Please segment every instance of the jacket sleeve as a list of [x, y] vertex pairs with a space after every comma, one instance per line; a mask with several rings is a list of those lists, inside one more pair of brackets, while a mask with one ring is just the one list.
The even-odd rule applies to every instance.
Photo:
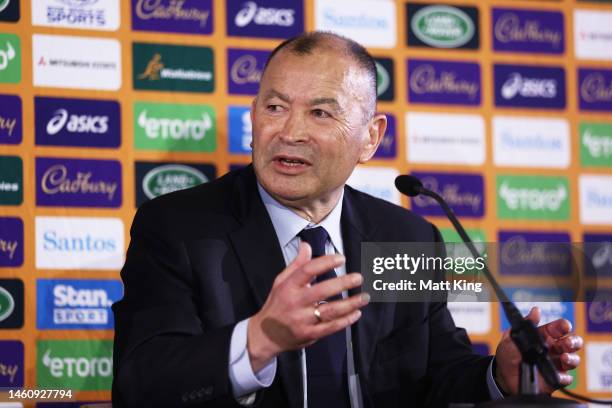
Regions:
[[124, 285], [124, 298], [113, 306], [115, 319], [114, 376], [112, 395], [114, 407], [125, 407], [238, 406], [233, 397], [228, 373], [230, 340], [234, 324], [212, 329], [204, 327], [197, 313], [194, 278], [183, 243], [172, 234], [171, 220], [158, 207], [145, 205], [136, 214], [131, 230], [131, 240], [121, 275]]

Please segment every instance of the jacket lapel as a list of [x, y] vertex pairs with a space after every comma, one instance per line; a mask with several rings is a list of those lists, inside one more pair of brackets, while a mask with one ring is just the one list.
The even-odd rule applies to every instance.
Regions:
[[[366, 208], [361, 208], [359, 201], [355, 199], [353, 191], [349, 186], [345, 190], [341, 220], [341, 227], [346, 260], [346, 266], [347, 272], [361, 272], [361, 243], [370, 241], [374, 238], [375, 226], [369, 224]], [[365, 401], [371, 400], [367, 393], [367, 387], [365, 382], [369, 375], [369, 370], [374, 354], [377, 336], [384, 311], [387, 306], [387, 303], [371, 303], [362, 309], [362, 316], [358, 322], [352, 326], [352, 338], [354, 349], [355, 364], [361, 384], [362, 395]], [[350, 290], [349, 295], [353, 295], [361, 292], [361, 288]], [[371, 401], [365, 405], [373, 405]]]
[[[229, 235], [257, 305], [258, 310], [262, 307], [272, 287], [274, 279], [285, 267], [285, 261], [273, 226], [268, 213], [257, 190], [255, 175], [251, 165], [238, 174], [235, 184], [232, 203], [233, 211], [242, 224], [240, 228]], [[292, 407], [303, 407], [303, 393], [301, 364], [299, 351], [281, 353], [278, 357], [278, 369], [288, 398]]]

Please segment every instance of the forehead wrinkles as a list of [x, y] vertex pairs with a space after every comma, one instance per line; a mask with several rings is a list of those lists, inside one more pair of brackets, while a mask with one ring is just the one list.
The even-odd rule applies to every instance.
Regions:
[[352, 58], [324, 51], [320, 53], [305, 55], [296, 55], [283, 51], [275, 57], [266, 71], [262, 79], [260, 91], [264, 91], [261, 96], [271, 89], [302, 99], [312, 99], [324, 97], [335, 97], [342, 104], [343, 108], [348, 109], [347, 104], [354, 102], [361, 105], [362, 109], [367, 109], [369, 83], [367, 74]]

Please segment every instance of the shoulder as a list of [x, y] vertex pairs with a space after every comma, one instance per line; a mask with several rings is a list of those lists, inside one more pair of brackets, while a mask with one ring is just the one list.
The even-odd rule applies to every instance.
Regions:
[[132, 230], [141, 228], [158, 230], [171, 234], [176, 232], [182, 235], [189, 231], [198, 231], [209, 230], [213, 227], [231, 224], [233, 219], [230, 203], [233, 196], [233, 190], [237, 176], [236, 172], [231, 172], [215, 180], [190, 188], [166, 194], [155, 198], [142, 204], [137, 211], [132, 226]]
[[346, 185], [345, 190], [345, 194], [347, 198], [356, 209], [360, 216], [366, 220], [371, 229], [376, 231], [377, 237], [385, 241], [399, 240], [424, 241], [438, 240], [439, 233], [436, 227], [426, 219], [405, 208], [362, 192]]

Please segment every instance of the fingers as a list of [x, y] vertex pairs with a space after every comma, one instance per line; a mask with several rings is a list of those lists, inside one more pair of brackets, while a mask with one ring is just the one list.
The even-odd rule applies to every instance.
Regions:
[[318, 257], [302, 264], [289, 275], [286, 279], [291, 279], [294, 284], [298, 286], [305, 286], [318, 276], [341, 266], [345, 263], [345, 257], [340, 254], [335, 254], [333, 255], [327, 255]]
[[277, 283], [280, 283], [285, 280], [309, 261], [311, 260], [312, 254], [311, 246], [304, 242], [300, 242], [298, 248], [298, 253], [294, 260], [278, 275], [276, 279]]
[[338, 300], [323, 304], [318, 306], [319, 313], [323, 322], [328, 322], [343, 317], [368, 304], [370, 300], [370, 295], [366, 293], [360, 293], [349, 298]]
[[540, 327], [538, 329], [542, 335], [546, 338], [550, 337], [554, 339], [558, 339], [570, 333], [572, 329], [572, 325], [568, 320], [564, 319], [558, 319], [554, 321]]
[[351, 325], [357, 321], [362, 315], [361, 310], [356, 310], [346, 315], [342, 316], [330, 321], [322, 321], [319, 323], [312, 326], [311, 330], [311, 338], [315, 339], [319, 339], [334, 333], [347, 327]]
[[320, 282], [310, 287], [306, 293], [304, 299], [306, 302], [315, 303], [332, 297], [339, 294], [343, 291], [351, 289], [360, 286], [363, 281], [363, 276], [359, 273], [351, 273], [349, 274]]
[[541, 318], [541, 312], [538, 306], [532, 307], [525, 319], [531, 320], [537, 328]]
[[573, 377], [571, 374], [565, 373], [559, 373], [559, 377], [560, 383], [564, 386], [570, 385], [573, 381]]
[[570, 335], [557, 339], [553, 339], [549, 344], [550, 351], [556, 354], [569, 353], [573, 353], [579, 350], [583, 347], [584, 342], [581, 336], [575, 335]]
[[581, 360], [579, 355], [574, 353], [563, 353], [553, 358], [553, 362], [559, 371], [566, 371], [574, 369], [579, 365]]

